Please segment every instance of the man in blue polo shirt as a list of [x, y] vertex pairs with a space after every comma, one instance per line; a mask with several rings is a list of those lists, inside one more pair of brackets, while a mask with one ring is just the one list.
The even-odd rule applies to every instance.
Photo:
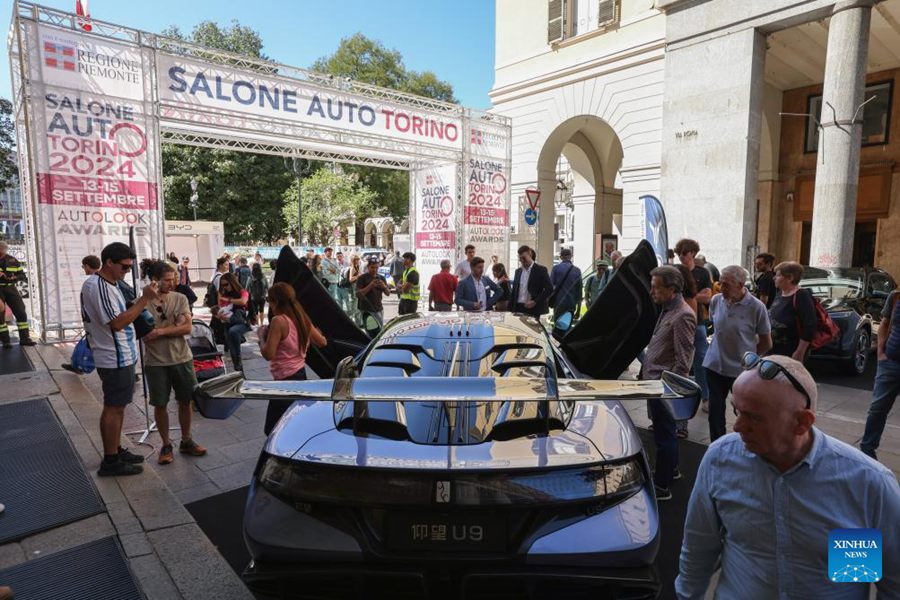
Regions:
[[759, 355], [763, 355], [772, 347], [771, 328], [765, 304], [750, 294], [745, 286], [746, 272], [741, 266], [731, 265], [722, 269], [720, 277], [721, 294], [714, 295], [710, 303], [710, 314], [714, 327], [714, 336], [703, 363], [709, 392], [709, 427], [711, 442], [726, 434], [726, 400], [736, 379], [742, 373], [741, 360], [745, 353], [754, 351]]

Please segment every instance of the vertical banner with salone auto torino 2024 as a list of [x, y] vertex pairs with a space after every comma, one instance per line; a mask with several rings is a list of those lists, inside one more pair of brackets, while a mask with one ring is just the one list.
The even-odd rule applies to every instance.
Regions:
[[509, 228], [508, 147], [508, 136], [504, 130], [488, 123], [474, 123], [469, 130], [470, 134], [465, 175], [463, 226], [463, 244], [474, 244], [478, 255], [484, 258], [490, 270], [490, 257], [495, 254], [504, 262], [508, 251]]
[[80, 268], [82, 256], [97, 254], [111, 241], [129, 241], [129, 227], [134, 227], [136, 251], [141, 258], [160, 255], [162, 220], [158, 187], [157, 140], [145, 62], [139, 47], [107, 41], [44, 25], [35, 25], [29, 37], [29, 52], [40, 54], [40, 60], [31, 60], [33, 146], [32, 151], [37, 187], [38, 253], [43, 264], [44, 277], [40, 281], [46, 328], [80, 321], [79, 291], [84, 277]]

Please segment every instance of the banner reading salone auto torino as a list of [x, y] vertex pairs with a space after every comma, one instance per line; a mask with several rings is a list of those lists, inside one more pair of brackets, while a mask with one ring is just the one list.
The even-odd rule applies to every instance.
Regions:
[[414, 187], [414, 210], [413, 227], [415, 234], [414, 244], [417, 257], [417, 269], [420, 274], [420, 285], [423, 295], [427, 297], [427, 287], [432, 275], [439, 271], [441, 260], [448, 259], [455, 262], [457, 247], [457, 164], [450, 164], [416, 170], [411, 182]]
[[81, 328], [79, 292], [82, 281], [81, 259], [113, 241], [127, 241], [133, 229], [138, 258], [164, 256], [163, 214], [165, 201], [161, 188], [160, 140], [217, 149], [267, 153], [328, 162], [344, 162], [410, 171], [409, 220], [424, 293], [441, 260], [459, 261], [464, 244], [474, 243], [485, 260], [494, 254], [507, 261], [508, 252], [510, 195], [509, 187], [511, 120], [449, 103], [315, 73], [272, 62], [247, 58], [114, 24], [94, 20], [90, 32], [82, 31], [78, 15], [29, 3], [16, 3], [9, 42], [24, 205], [30, 279], [34, 288], [32, 314], [43, 339], [68, 340]]
[[114, 241], [129, 242], [129, 228], [133, 226], [138, 257], [159, 256], [158, 231], [162, 226], [157, 177], [157, 133], [148, 127], [152, 122], [145, 99], [144, 71], [140, 48], [105, 41], [101, 43], [76, 33], [39, 25], [34, 50], [40, 54], [40, 82], [32, 82], [33, 89], [41, 90], [39, 98], [34, 100], [32, 125], [36, 133], [33, 152], [37, 191], [38, 251], [42, 259], [44, 275], [40, 282], [44, 303], [44, 320], [51, 325], [81, 321], [79, 293], [84, 277], [81, 270], [81, 259], [88, 254], [99, 255], [105, 245]]

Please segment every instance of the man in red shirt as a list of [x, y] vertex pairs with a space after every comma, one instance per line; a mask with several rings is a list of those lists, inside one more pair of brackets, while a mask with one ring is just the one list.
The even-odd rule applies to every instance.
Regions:
[[428, 303], [429, 311], [434, 311], [447, 312], [452, 310], [452, 304], [457, 284], [457, 277], [450, 272], [451, 264], [450, 260], [445, 259], [441, 261], [441, 271], [432, 277], [428, 287], [429, 291]]

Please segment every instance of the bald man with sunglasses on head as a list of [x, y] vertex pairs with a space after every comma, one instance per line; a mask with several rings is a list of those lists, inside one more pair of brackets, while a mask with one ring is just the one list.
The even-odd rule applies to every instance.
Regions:
[[877, 585], [878, 598], [900, 598], [900, 541], [897, 534], [900, 521], [900, 490], [894, 473], [856, 449], [814, 428], [817, 396], [816, 384], [801, 363], [784, 356], [761, 357], [748, 351], [742, 359], [743, 371], [733, 385], [734, 433], [723, 436], [710, 446], [702, 461], [688, 506], [680, 562], [680, 573], [675, 583], [677, 598], [699, 600], [705, 597], [712, 573], [721, 565], [715, 598], [790, 598], [869, 599], [869, 585], [832, 581], [843, 576], [828, 569], [829, 533], [836, 529], [875, 529], [881, 532], [883, 564]]

